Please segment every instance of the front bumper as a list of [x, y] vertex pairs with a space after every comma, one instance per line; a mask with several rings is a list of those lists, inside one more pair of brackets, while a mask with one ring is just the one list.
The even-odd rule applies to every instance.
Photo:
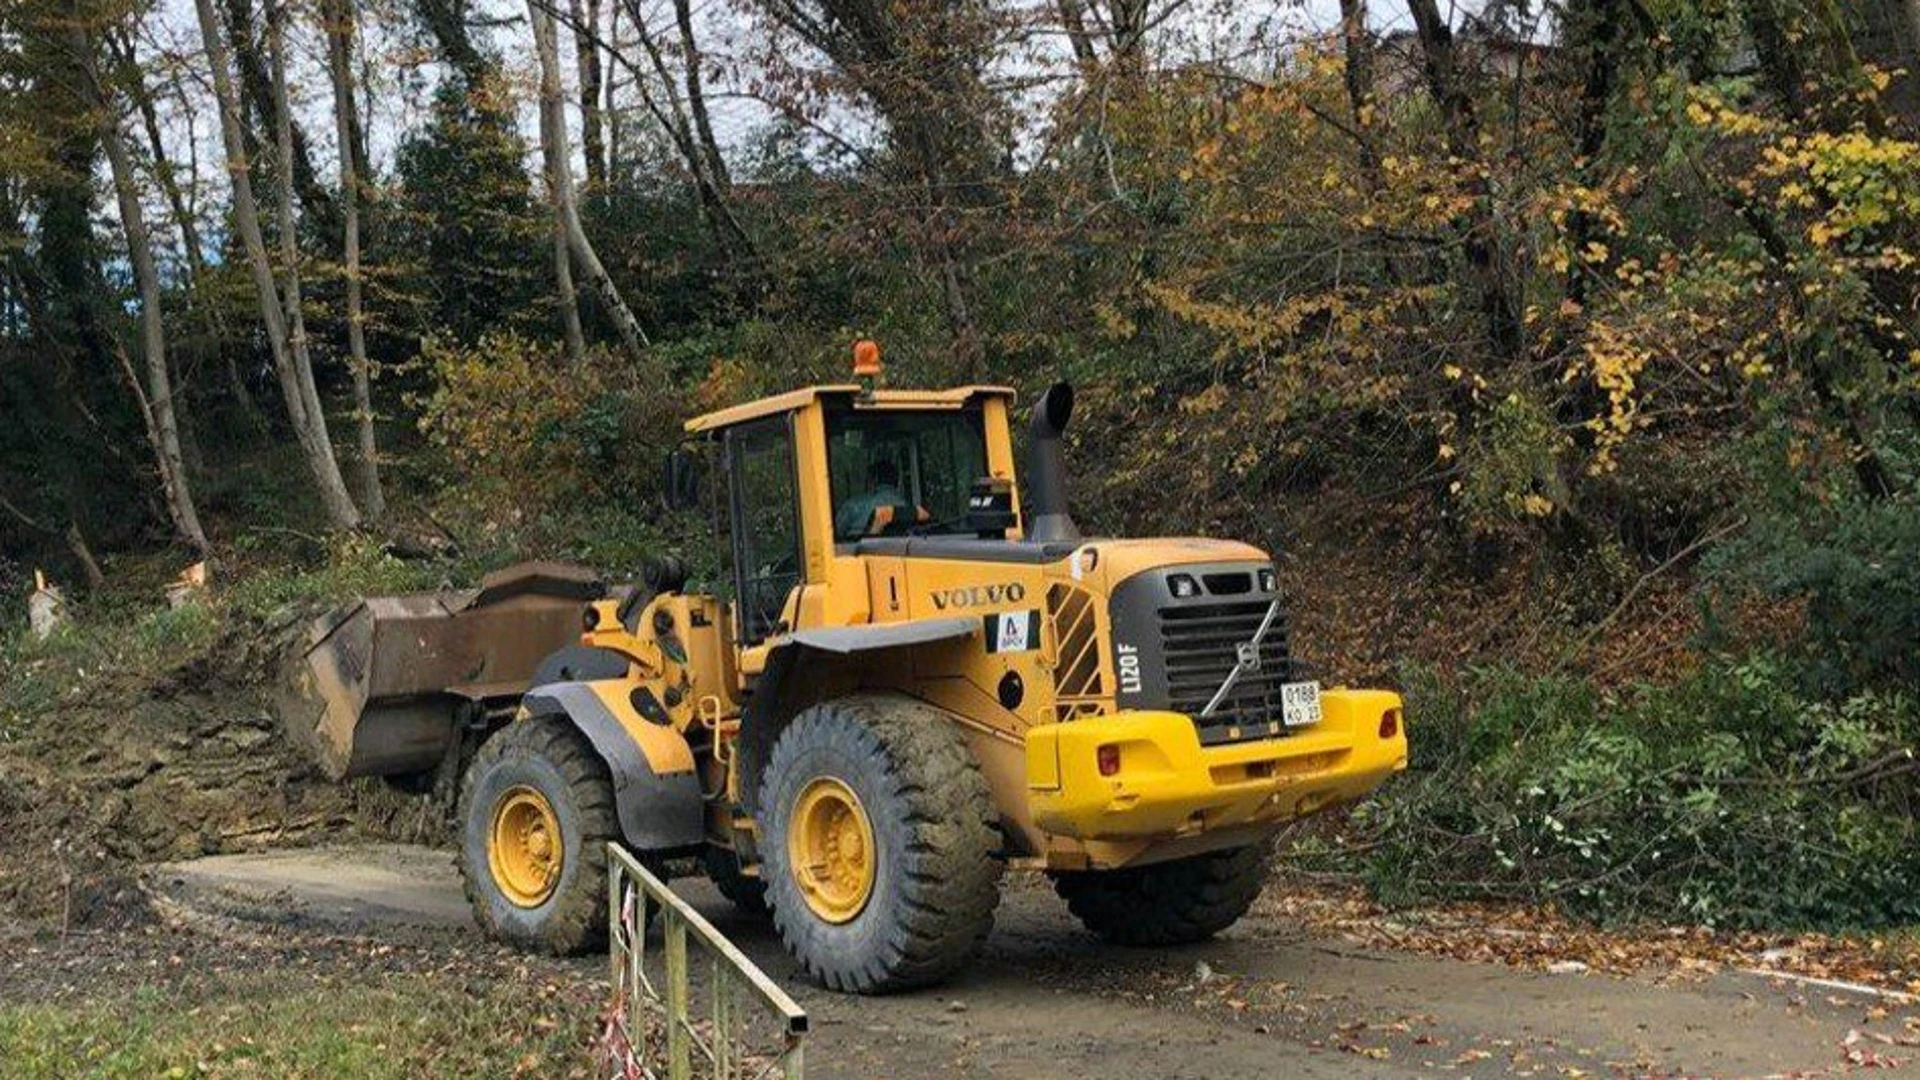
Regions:
[[[1364, 796], [1407, 763], [1407, 747], [1399, 694], [1376, 690], [1329, 690], [1322, 695], [1322, 721], [1280, 738], [1203, 747], [1193, 722], [1186, 714], [1158, 711], [1127, 711], [1031, 728], [1026, 735], [1027, 785], [1034, 822], [1045, 832], [1086, 841], [1168, 838], [1242, 825], [1277, 824]], [[1118, 748], [1118, 768], [1110, 775], [1100, 774], [1099, 751], [1104, 745]], [[1382, 738], [1382, 721], [1391, 711], [1394, 734]]]

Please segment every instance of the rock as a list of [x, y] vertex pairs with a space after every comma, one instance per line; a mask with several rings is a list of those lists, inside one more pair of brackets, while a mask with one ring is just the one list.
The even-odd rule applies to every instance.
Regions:
[[1204, 960], [1196, 963], [1194, 970], [1194, 977], [1199, 983], [1204, 984], [1210, 981], [1215, 977], [1215, 973], [1208, 963]]
[[1590, 971], [1590, 966], [1583, 962], [1575, 960], [1563, 960], [1554, 962], [1548, 965], [1547, 969], [1549, 973], [1558, 975], [1573, 974], [1582, 974]]
[[957, 999], [948, 1001], [946, 1007], [947, 1011], [953, 1013], [959, 1013], [967, 1011], [969, 1007], [966, 1002]]
[[40, 571], [35, 571], [36, 588], [29, 598], [28, 608], [30, 631], [36, 640], [46, 640], [68, 621], [66, 602], [62, 592], [48, 582]]
[[231, 727], [222, 732], [222, 738], [240, 750], [251, 750], [271, 740], [271, 733], [256, 727]]

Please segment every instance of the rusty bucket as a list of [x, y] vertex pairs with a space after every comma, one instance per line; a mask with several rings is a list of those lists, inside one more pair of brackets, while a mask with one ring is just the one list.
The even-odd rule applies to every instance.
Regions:
[[473, 713], [510, 711], [528, 688], [542, 661], [555, 650], [578, 641], [585, 605], [608, 594], [606, 584], [593, 571], [566, 563], [522, 563], [485, 577], [480, 588], [366, 598], [333, 610], [312, 622], [293, 648], [280, 678], [279, 712], [291, 735], [309, 747], [330, 778], [417, 773], [437, 766], [458, 734], [458, 725]]

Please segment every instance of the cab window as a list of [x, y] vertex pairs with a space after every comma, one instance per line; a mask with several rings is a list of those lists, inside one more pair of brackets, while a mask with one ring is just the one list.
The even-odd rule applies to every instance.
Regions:
[[835, 543], [849, 543], [868, 536], [933, 535], [967, 532], [967, 501], [974, 481], [987, 474], [983, 410], [976, 405], [958, 410], [859, 410], [846, 406], [827, 410], [828, 457]]
[[731, 481], [731, 514], [740, 633], [745, 643], [752, 644], [781, 631], [780, 620], [788, 596], [800, 578], [799, 537], [792, 437], [788, 418], [783, 416], [734, 428], [727, 435], [728, 474]]

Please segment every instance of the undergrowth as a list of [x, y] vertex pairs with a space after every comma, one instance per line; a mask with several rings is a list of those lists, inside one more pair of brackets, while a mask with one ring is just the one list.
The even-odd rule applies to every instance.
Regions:
[[1715, 657], [1678, 682], [1603, 691], [1578, 676], [1530, 675], [1501, 667], [1409, 674], [1411, 770], [1357, 810], [1339, 840], [1303, 840], [1295, 854], [1309, 864], [1359, 867], [1372, 892], [1389, 903], [1485, 897], [1556, 904], [1573, 914], [1605, 921], [1649, 920], [1730, 927], [1870, 928], [1920, 921], [1920, 790], [1913, 747], [1920, 734], [1920, 705], [1908, 692], [1866, 689], [1832, 700], [1807, 692], [1796, 663], [1771, 654]]
[[332, 541], [321, 558], [311, 563], [263, 563], [240, 567], [229, 581], [216, 572], [215, 586], [178, 607], [169, 606], [154, 589], [93, 595], [69, 604], [65, 623], [43, 640], [19, 626], [0, 634], [0, 744], [37, 717], [50, 714], [73, 695], [112, 677], [148, 681], [208, 655], [224, 638], [359, 596], [430, 589], [477, 579], [481, 566], [472, 563], [406, 561], [385, 554], [376, 539], [350, 534]]

